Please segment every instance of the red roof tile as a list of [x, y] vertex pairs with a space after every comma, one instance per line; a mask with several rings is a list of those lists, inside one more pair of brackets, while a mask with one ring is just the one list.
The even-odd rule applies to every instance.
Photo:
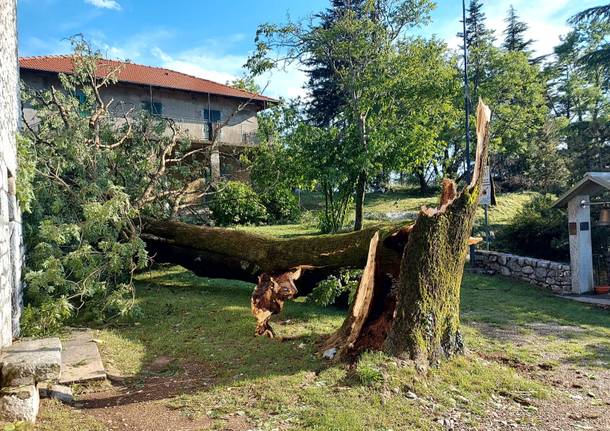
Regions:
[[[101, 76], [119, 66], [118, 81], [196, 92], [213, 94], [248, 99], [265, 102], [276, 102], [276, 100], [265, 96], [244, 91], [233, 87], [168, 69], [141, 65], [130, 63], [103, 59], [98, 64], [98, 71]], [[73, 69], [73, 57], [68, 55], [48, 56], [21, 57], [19, 61], [21, 69], [60, 73], [71, 73]]]

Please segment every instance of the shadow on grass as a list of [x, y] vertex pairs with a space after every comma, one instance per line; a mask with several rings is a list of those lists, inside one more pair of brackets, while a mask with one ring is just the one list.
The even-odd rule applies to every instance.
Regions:
[[502, 342], [510, 343], [530, 337], [533, 344], [532, 348], [541, 351], [547, 346], [559, 341], [554, 348], [561, 353], [561, 362], [575, 364], [591, 364], [609, 368], [610, 352], [608, 340], [610, 339], [610, 312], [597, 307], [556, 297], [546, 290], [521, 282], [498, 276], [490, 277], [466, 274], [464, 278], [461, 302], [462, 320], [475, 326], [483, 336]]
[[[114, 336], [111, 348], [115, 357], [113, 361], [118, 366], [131, 360], [134, 345], [140, 346], [144, 352], [140, 355], [141, 367], [126, 381], [127, 393], [113, 394], [105, 398], [91, 400], [84, 407], [95, 408], [160, 399], [212, 389], [216, 385], [231, 385], [243, 381], [290, 375], [303, 371], [319, 372], [330, 366], [317, 356], [317, 344], [323, 336], [331, 333], [342, 323], [344, 311], [322, 308], [299, 302], [287, 303], [283, 311], [273, 324], [277, 334], [284, 340], [254, 337], [255, 322], [250, 311], [250, 296], [254, 285], [234, 280], [216, 280], [200, 278], [178, 266], [162, 271], [154, 271], [141, 275], [137, 282], [138, 300], [144, 314], [136, 326], [122, 327], [111, 330]], [[150, 364], [160, 356], [175, 359], [176, 368], [160, 374], [150, 372]]]
[[[250, 296], [254, 285], [243, 282], [200, 278], [179, 267], [143, 273], [137, 281], [138, 300], [144, 314], [138, 325], [113, 329], [107, 349], [112, 353], [112, 360], [118, 367], [129, 362], [136, 364], [124, 391], [94, 398], [84, 407], [93, 408], [170, 398], [201, 392], [210, 393], [219, 388], [223, 390], [244, 383], [265, 386], [272, 377], [289, 377], [305, 371], [318, 375], [332, 366], [320, 359], [317, 354], [320, 339], [338, 329], [346, 311], [318, 307], [300, 302], [288, 302], [274, 324], [276, 331], [285, 341], [254, 337], [254, 320], [250, 312]], [[562, 300], [526, 284], [502, 278], [466, 275], [462, 291], [462, 316], [464, 323], [479, 327], [485, 325], [499, 329], [497, 333], [483, 333], [486, 339], [494, 338], [505, 346], [515, 345], [513, 338], [502, 338], [509, 330], [519, 335], [542, 337], [531, 349], [542, 351], [557, 340], [572, 347], [563, 351], [562, 361], [579, 365], [606, 361], [610, 355], [610, 314], [585, 305]], [[160, 373], [151, 372], [150, 364], [162, 356], [173, 358], [175, 366]]]

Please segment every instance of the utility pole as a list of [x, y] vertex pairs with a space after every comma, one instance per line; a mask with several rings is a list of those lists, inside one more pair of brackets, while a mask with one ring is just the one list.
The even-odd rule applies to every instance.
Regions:
[[465, 116], [466, 148], [465, 146], [466, 158], [465, 177], [468, 184], [471, 178], [470, 175], [470, 129], [469, 119], [470, 113], [470, 102], [468, 78], [468, 69], [467, 46], [466, 19], [466, 7], [465, 0], [462, 0], [463, 12], [463, 51], [464, 73], [464, 96]]
[[[470, 158], [470, 125], [469, 121], [470, 113], [470, 100], [469, 91], [467, 45], [466, 18], [466, 4], [465, 0], [462, 0], [463, 24], [463, 50], [464, 72], [464, 95], [465, 117], [465, 136], [466, 142], [465, 146], [466, 158], [465, 175], [466, 183], [469, 184], [471, 180], [470, 165], [471, 165]], [[474, 267], [475, 261], [475, 248], [472, 244], [469, 249], [470, 255], [470, 265]]]

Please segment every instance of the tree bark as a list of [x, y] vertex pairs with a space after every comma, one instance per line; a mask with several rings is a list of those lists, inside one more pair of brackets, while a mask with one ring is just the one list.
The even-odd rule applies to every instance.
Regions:
[[415, 171], [415, 175], [417, 176], [419, 184], [421, 194], [427, 194], [429, 191], [427, 180], [425, 176], [425, 168], [423, 167]]
[[363, 214], [364, 204], [366, 189], [367, 175], [365, 171], [361, 171], [358, 177], [356, 185], [355, 196], [355, 212], [354, 231], [358, 231], [362, 229], [363, 223]]
[[398, 235], [402, 228], [401, 224], [378, 225], [355, 232], [337, 234], [306, 236], [288, 239], [274, 238], [233, 229], [201, 227], [173, 221], [145, 219], [142, 228], [142, 237], [146, 242], [149, 253], [155, 262], [179, 264], [192, 271], [197, 275], [206, 277], [236, 279], [255, 283], [261, 273], [280, 274], [292, 269], [303, 267], [307, 268], [296, 282], [300, 294], [308, 292], [317, 281], [342, 268], [363, 268], [366, 263], [369, 244], [372, 237], [379, 231], [381, 239], [385, 241], [380, 253], [383, 258], [384, 268], [399, 267], [402, 250], [400, 242], [406, 240]]

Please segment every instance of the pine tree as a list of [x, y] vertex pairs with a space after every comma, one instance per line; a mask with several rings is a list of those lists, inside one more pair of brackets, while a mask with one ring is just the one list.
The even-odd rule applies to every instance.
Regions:
[[[478, 89], [483, 76], [484, 66], [484, 60], [486, 48], [492, 46], [494, 39], [493, 30], [486, 28], [486, 18], [481, 0], [471, 0], [467, 10], [466, 23], [466, 46], [468, 50], [469, 68], [471, 80], [471, 102], [475, 104], [478, 99]], [[463, 38], [463, 33], [459, 33], [458, 36]]]
[[504, 32], [505, 38], [503, 44], [504, 48], [509, 51], [516, 51], [527, 52], [529, 47], [533, 43], [533, 39], [526, 40], [524, 34], [528, 30], [528, 26], [525, 22], [519, 21], [519, 17], [516, 13], [515, 8], [511, 5], [508, 11], [508, 14], [505, 20], [507, 26]]
[[[494, 41], [493, 31], [486, 27], [486, 18], [481, 0], [471, 0], [467, 9], [466, 24], [466, 46], [469, 50], [481, 47], [488, 43], [490, 43]], [[463, 38], [463, 33], [458, 33], [459, 37]]]
[[[309, 68], [307, 72], [309, 78], [307, 85], [310, 91], [311, 97], [311, 103], [307, 111], [308, 117], [315, 125], [324, 127], [330, 125], [338, 116], [345, 104], [345, 96], [341, 89], [332, 66], [322, 59], [313, 57], [306, 61], [305, 65]], [[331, 7], [318, 15], [320, 22], [320, 27], [328, 29], [348, 11], [354, 12], [359, 16], [365, 12], [367, 0], [331, 0]]]

